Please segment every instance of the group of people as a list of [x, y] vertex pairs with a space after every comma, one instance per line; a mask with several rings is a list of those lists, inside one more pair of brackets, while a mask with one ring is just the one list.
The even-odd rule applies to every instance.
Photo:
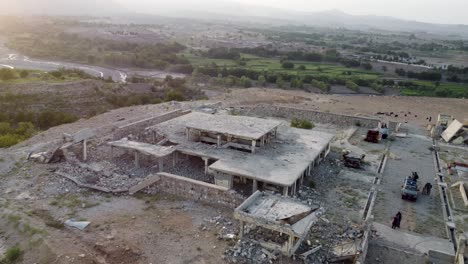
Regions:
[[[392, 229], [400, 228], [401, 220], [402, 220], [402, 216], [401, 212], [398, 212], [393, 218], [392, 225]], [[426, 183], [422, 191], [422, 194], [425, 195], [430, 195], [431, 190], [433, 186], [432, 185], [433, 184], [429, 183], [430, 182]]]

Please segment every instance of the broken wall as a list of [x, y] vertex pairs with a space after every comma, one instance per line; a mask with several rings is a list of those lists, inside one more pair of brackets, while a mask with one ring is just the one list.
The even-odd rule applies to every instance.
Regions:
[[116, 128], [113, 134], [113, 140], [119, 140], [129, 135], [133, 135], [135, 136], [145, 131], [146, 128], [175, 118], [187, 114], [191, 111], [183, 111], [179, 109], [159, 115], [141, 120], [133, 123], [129, 124]]
[[[342, 127], [356, 126], [357, 125], [366, 128], [376, 128], [381, 120], [377, 119], [363, 117], [343, 115], [331, 113], [287, 107], [286, 107], [262, 104], [252, 107], [235, 108], [236, 113], [247, 115], [264, 116], [276, 117], [288, 119], [290, 120], [294, 118], [309, 120], [316, 123], [320, 123], [324, 124], [329, 123]], [[390, 122], [388, 125], [389, 129], [395, 130], [397, 126], [398, 122]]]
[[160, 179], [155, 187], [160, 192], [174, 195], [190, 199], [202, 201], [204, 202], [220, 204], [231, 208], [235, 208], [241, 204], [245, 197], [243, 197], [234, 191], [224, 187], [187, 178], [184, 177], [166, 173], [157, 173]]

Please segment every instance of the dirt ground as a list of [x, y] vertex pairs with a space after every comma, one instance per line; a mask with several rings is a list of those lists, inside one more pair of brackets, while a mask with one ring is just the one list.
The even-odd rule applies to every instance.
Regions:
[[[376, 112], [405, 111], [414, 113], [406, 119], [392, 117], [394, 121], [407, 121], [416, 127], [413, 132], [420, 135], [426, 133], [421, 127], [426, 124], [425, 116], [432, 116], [434, 120], [439, 112], [451, 114], [463, 120], [468, 112], [468, 99], [448, 99], [405, 97], [317, 95], [299, 91], [254, 88], [239, 90], [234, 89], [224, 93], [213, 93], [211, 100], [192, 102], [183, 105], [176, 103], [130, 107], [113, 110], [89, 119], [82, 119], [75, 123], [52, 128], [12, 148], [0, 150], [0, 213], [0, 253], [18, 242], [23, 250], [22, 263], [223, 263], [223, 251], [234, 242], [217, 239], [217, 231], [224, 226], [209, 220], [221, 216], [231, 222], [230, 228], [237, 229], [232, 218], [233, 211], [169, 197], [136, 197], [104, 195], [86, 191], [76, 191], [53, 175], [49, 167], [24, 161], [28, 153], [46, 149], [61, 138], [63, 133], [72, 133], [91, 126], [101, 135], [110, 134], [114, 128], [156, 114], [179, 108], [195, 107], [220, 102], [222, 107], [267, 103], [346, 114], [357, 114], [363, 116], [373, 116]], [[409, 207], [408, 211], [403, 211], [403, 228], [413, 231], [443, 237], [443, 225], [438, 221], [432, 222], [432, 212], [437, 210], [434, 197], [426, 197], [416, 204], [401, 201], [397, 194], [402, 178], [411, 172], [415, 159], [417, 167], [424, 167], [421, 174], [429, 181], [433, 169], [432, 158], [428, 149], [430, 142], [423, 141], [418, 137], [394, 142], [389, 150], [404, 158], [400, 160], [390, 160], [383, 179], [382, 189], [386, 196], [382, 204], [378, 200], [376, 207], [384, 207], [375, 213], [378, 221], [387, 224], [396, 210], [406, 210], [405, 206]], [[384, 153], [385, 144], [374, 145], [361, 142], [363, 131], [358, 130], [350, 139], [337, 144], [338, 148], [350, 148], [357, 151], [362, 150], [370, 160], [369, 171], [373, 172], [380, 156]], [[366, 192], [357, 194], [339, 185], [342, 195], [348, 203], [350, 211], [360, 208], [366, 197]], [[92, 221], [84, 231], [64, 227], [59, 223], [71, 218]], [[411, 221], [426, 223], [425, 230], [418, 230]], [[412, 141], [407, 157], [396, 152], [408, 149], [406, 140]], [[423, 217], [410, 218], [413, 210]], [[57, 186], [61, 186], [55, 194], [49, 192]], [[99, 138], [97, 144], [105, 143], [106, 138]], [[353, 195], [359, 195], [359, 200], [351, 199]], [[406, 171], [398, 173], [402, 166]]]
[[[468, 119], [468, 99], [433, 98], [429, 97], [380, 96], [366, 95], [334, 95], [314, 94], [296, 90], [287, 90], [256, 88], [248, 89], [233, 89], [229, 92], [212, 98], [214, 100], [220, 100], [229, 105], [258, 104], [261, 103], [272, 103], [300, 108], [343, 114], [367, 116], [375, 116], [377, 112], [393, 112], [400, 115], [397, 117], [389, 117], [391, 121], [406, 122], [424, 126], [428, 124], [426, 118], [432, 116], [432, 122], [435, 122], [439, 113], [449, 114], [460, 120]], [[407, 116], [403, 116], [406, 112]]]

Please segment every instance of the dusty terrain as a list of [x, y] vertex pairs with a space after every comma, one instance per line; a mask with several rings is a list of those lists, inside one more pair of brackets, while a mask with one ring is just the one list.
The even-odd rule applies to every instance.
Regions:
[[[350, 96], [319, 95], [296, 91], [255, 88], [214, 93], [210, 100], [191, 102], [185, 104], [175, 103], [130, 107], [113, 110], [89, 119], [82, 119], [75, 123], [52, 128], [10, 149], [0, 149], [1, 200], [0, 239], [2, 251], [18, 243], [23, 248], [22, 263], [224, 263], [222, 257], [226, 248], [233, 245], [235, 241], [225, 241], [217, 237], [226, 230], [237, 230], [236, 222], [232, 218], [232, 210], [192, 202], [169, 196], [117, 196], [92, 192], [79, 188], [69, 181], [54, 175], [50, 166], [33, 163], [25, 160], [28, 153], [45, 150], [61, 139], [63, 133], [72, 133], [88, 127], [93, 127], [98, 135], [109, 135], [115, 127], [159, 113], [182, 107], [186, 108], [221, 102], [221, 107], [248, 105], [267, 103], [353, 115], [374, 116], [378, 112], [402, 113], [398, 117], [385, 117], [391, 120], [407, 122], [419, 128], [414, 133], [425, 134], [423, 127], [427, 124], [426, 117], [432, 116], [433, 121], [438, 113], [451, 114], [460, 119], [466, 118], [468, 111], [468, 100], [406, 97]], [[356, 212], [362, 209], [369, 186], [355, 181], [352, 189], [341, 181], [343, 174], [337, 174], [335, 181], [327, 182], [327, 172], [340, 168], [339, 156], [333, 156], [312, 178], [320, 191], [315, 196], [322, 197], [323, 189], [337, 183], [333, 192], [339, 192], [340, 196], [324, 197], [336, 204], [336, 210], [330, 210], [326, 217], [342, 222], [343, 228], [357, 218]], [[444, 233], [439, 222], [430, 222], [433, 216], [438, 216], [436, 205], [424, 201], [423, 205], [401, 204], [410, 208], [405, 212], [402, 229], [442, 237]], [[338, 147], [367, 152], [370, 161], [366, 170], [373, 173], [385, 146], [360, 143], [362, 131], [358, 131], [349, 140], [345, 139]], [[386, 207], [394, 198], [389, 197], [382, 201], [384, 209], [375, 211], [377, 220], [388, 226], [388, 220], [398, 207]], [[428, 150], [424, 144], [409, 156], [418, 156], [424, 169], [423, 177], [431, 178], [429, 170], [433, 168], [426, 156]], [[63, 227], [60, 223], [70, 218], [92, 221], [84, 231]], [[401, 178], [396, 174], [384, 174], [384, 190], [388, 189], [388, 195], [395, 195], [395, 186]], [[330, 237], [309, 237], [314, 244], [314, 239], [327, 241], [341, 235], [330, 232]], [[428, 215], [422, 214], [421, 218], [411, 219], [410, 213], [429, 210]], [[106, 141], [106, 137], [99, 137], [91, 144], [96, 147]], [[412, 221], [425, 222], [425, 227], [420, 229], [414, 227]], [[403, 141], [395, 145], [395, 153], [402, 147]], [[345, 218], [340, 217], [339, 209], [347, 213]], [[289, 263], [294, 261], [284, 259], [277, 263]], [[393, 163], [402, 161], [390, 161], [390, 166], [401, 166]], [[435, 201], [435, 197], [426, 198]]]
[[392, 112], [399, 115], [384, 118], [394, 121], [411, 123], [424, 126], [428, 124], [426, 118], [431, 116], [434, 123], [439, 113], [444, 113], [452, 115], [456, 118], [462, 120], [467, 119], [468, 107], [468, 99], [459, 99], [420, 97], [390, 96], [354, 95], [328, 95], [307, 93], [303, 91], [256, 88], [249, 89], [233, 89], [229, 92], [215, 97], [213, 99], [221, 100], [229, 105], [272, 103], [301, 108], [341, 114], [367, 116], [375, 116], [379, 112]]

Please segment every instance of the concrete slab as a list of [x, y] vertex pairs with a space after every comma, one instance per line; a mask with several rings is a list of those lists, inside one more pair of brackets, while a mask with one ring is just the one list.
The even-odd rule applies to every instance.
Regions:
[[133, 141], [132, 141], [125, 139], [111, 142], [108, 143], [109, 146], [121, 148], [138, 151], [138, 152], [160, 158], [161, 157], [165, 157], [173, 153], [177, 149], [173, 146], [162, 146], [149, 144]]
[[463, 128], [463, 124], [457, 120], [453, 120], [447, 128], [441, 135], [441, 136], [446, 142], [450, 142], [455, 135]]
[[138, 192], [147, 187], [152, 185], [160, 180], [160, 177], [157, 175], [151, 175], [147, 177], [144, 180], [138, 184], [134, 186], [129, 189], [129, 194], [132, 195]]
[[86, 128], [72, 135], [71, 136], [73, 143], [77, 143], [91, 138], [95, 136], [95, 134], [93, 130], [88, 128]]
[[277, 121], [269, 119], [264, 119], [244, 116], [222, 115], [213, 115], [197, 112], [193, 112], [182, 118], [185, 122], [186, 127], [208, 132], [217, 133], [228, 135], [232, 135], [239, 138], [257, 140], [280, 125], [281, 123]]

